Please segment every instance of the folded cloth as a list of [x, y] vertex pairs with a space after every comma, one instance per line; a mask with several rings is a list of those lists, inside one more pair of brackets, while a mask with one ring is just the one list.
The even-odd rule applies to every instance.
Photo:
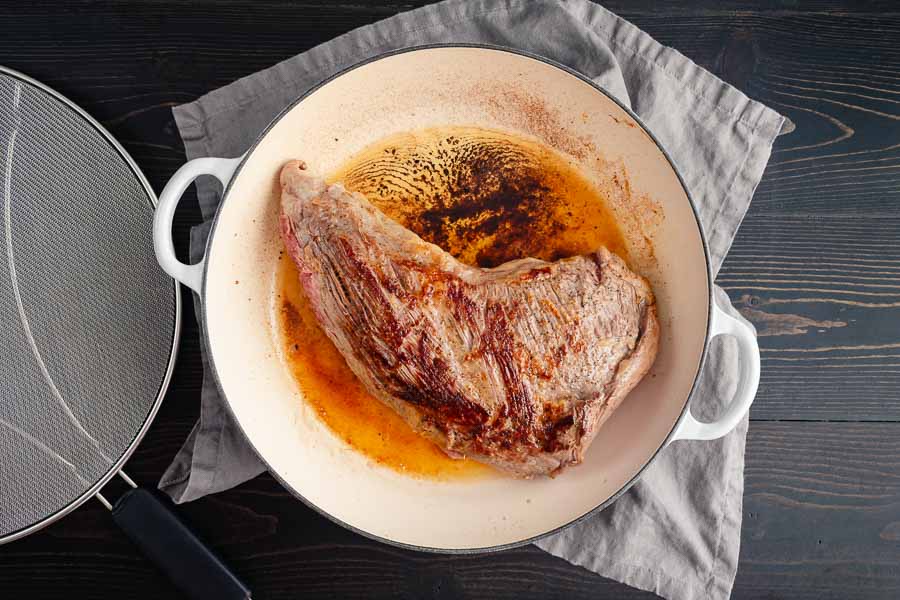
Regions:
[[[714, 273], [718, 270], [745, 213], [784, 120], [779, 114], [755, 101], [609, 11], [586, 0], [551, 1], [539, 0], [451, 0], [405, 13], [356, 30], [173, 110], [189, 159], [206, 156], [233, 157], [245, 151], [274, 116], [312, 86], [344, 68], [385, 51], [426, 43], [467, 42], [495, 44], [529, 51], [568, 65], [595, 81], [638, 114], [670, 154], [695, 200], [709, 245]], [[635, 486], [608, 509], [537, 543], [542, 549], [600, 574], [671, 599], [728, 598], [738, 564], [742, 507], [744, 453], [747, 419], [730, 434], [714, 442], [678, 442], [664, 449]], [[200, 419], [158, 486], [180, 503], [233, 487], [265, 470], [224, 408], [209, 371], [205, 371]], [[692, 402], [696, 415], [709, 418], [732, 397], [737, 381], [736, 350], [729, 341], [715, 340]], [[212, 180], [199, 180], [196, 187], [205, 223], [191, 231], [191, 254], [199, 259], [221, 193]], [[726, 293], [716, 288], [715, 299], [726, 310], [733, 311]]]

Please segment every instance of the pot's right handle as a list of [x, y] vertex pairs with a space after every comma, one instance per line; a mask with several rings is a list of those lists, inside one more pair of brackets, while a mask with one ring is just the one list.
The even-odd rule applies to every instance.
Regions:
[[760, 377], [760, 354], [755, 329], [748, 321], [739, 314], [733, 315], [726, 313], [714, 300], [712, 315], [711, 338], [721, 335], [731, 335], [737, 339], [739, 348], [738, 364], [740, 371], [740, 377], [735, 396], [716, 421], [709, 423], [699, 421], [693, 416], [689, 406], [669, 441], [684, 440], [713, 440], [724, 436], [735, 428], [749, 409], [756, 395]]
[[189, 161], [176, 171], [160, 194], [153, 221], [153, 240], [156, 257], [163, 270], [176, 280], [186, 285], [197, 293], [201, 294], [205, 257], [195, 264], [184, 264], [176, 258], [172, 235], [172, 223], [175, 211], [184, 191], [198, 177], [204, 175], [213, 175], [226, 187], [243, 157], [233, 159], [215, 158], [200, 158]]

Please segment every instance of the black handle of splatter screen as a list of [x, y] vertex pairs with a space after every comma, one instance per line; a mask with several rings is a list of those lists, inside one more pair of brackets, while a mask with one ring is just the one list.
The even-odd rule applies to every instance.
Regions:
[[112, 511], [113, 520], [123, 531], [156, 566], [167, 575], [176, 586], [192, 600], [246, 600], [251, 598], [251, 592], [230, 570], [182, 521], [175, 513], [171, 501], [157, 493], [143, 488], [135, 488], [124, 493], [114, 505]]

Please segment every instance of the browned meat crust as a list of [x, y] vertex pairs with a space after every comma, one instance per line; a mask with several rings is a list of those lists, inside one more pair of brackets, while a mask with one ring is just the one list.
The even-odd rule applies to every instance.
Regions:
[[648, 371], [657, 353], [659, 334], [654, 297], [646, 280], [631, 272], [620, 258], [602, 248], [590, 255], [568, 258], [552, 263], [526, 258], [489, 269], [466, 266], [385, 216], [362, 196], [308, 175], [302, 162], [292, 160], [282, 170], [282, 237], [299, 270], [301, 282], [323, 328], [368, 390], [452, 456], [467, 456], [522, 477], [553, 473], [579, 462], [602, 424]]

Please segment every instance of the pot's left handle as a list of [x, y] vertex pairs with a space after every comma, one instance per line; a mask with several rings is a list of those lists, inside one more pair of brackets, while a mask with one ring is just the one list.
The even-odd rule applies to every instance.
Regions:
[[213, 158], [200, 158], [189, 161], [176, 171], [160, 194], [153, 221], [153, 240], [156, 257], [163, 270], [176, 280], [186, 285], [197, 293], [201, 294], [205, 257], [195, 264], [184, 264], [176, 258], [172, 235], [172, 222], [176, 208], [185, 190], [197, 178], [203, 175], [213, 175], [226, 187], [243, 157], [233, 159]]
[[713, 440], [724, 436], [733, 430], [748, 411], [756, 395], [760, 378], [761, 359], [755, 330], [752, 324], [739, 314], [731, 315], [713, 302], [711, 337], [722, 335], [732, 336], [737, 340], [739, 352], [738, 362], [740, 377], [734, 397], [718, 418], [712, 422], [701, 422], [693, 416], [689, 406], [684, 414], [669, 442], [680, 440]]

